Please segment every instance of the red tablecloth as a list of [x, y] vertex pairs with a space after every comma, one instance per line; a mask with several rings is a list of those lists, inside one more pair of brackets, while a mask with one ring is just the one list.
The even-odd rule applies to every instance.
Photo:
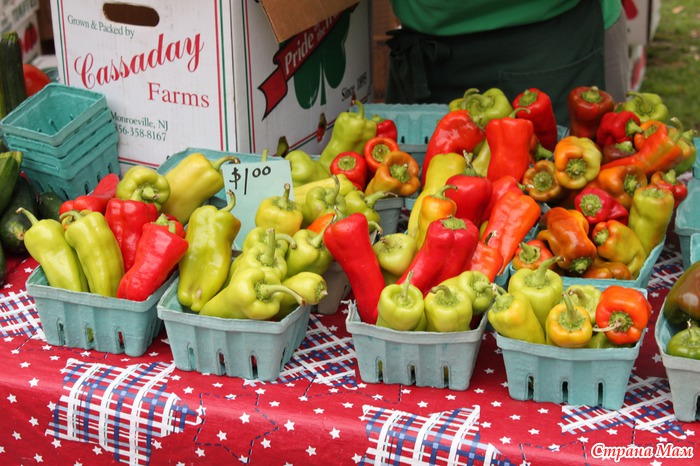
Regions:
[[[465, 391], [364, 383], [357, 374], [352, 337], [346, 331], [343, 309], [332, 315], [312, 315], [305, 339], [275, 383], [181, 371], [174, 366], [164, 329], [141, 358], [47, 345], [36, 310], [23, 285], [36, 263], [30, 259], [23, 262], [10, 260], [11, 271], [0, 294], [0, 457], [1, 465], [58, 464], [62, 465], [127, 464], [176, 465], [225, 464], [305, 465], [312, 464], [413, 464], [582, 465], [615, 463], [598, 458], [601, 447], [637, 447], [627, 451], [620, 464], [661, 466], [689, 463], [676, 457], [681, 453], [700, 457], [700, 423], [680, 423], [674, 418], [669, 386], [650, 327], [629, 381], [624, 406], [618, 410], [513, 400], [509, 397], [504, 364], [491, 332], [485, 333], [469, 388]], [[647, 289], [656, 316], [670, 287], [682, 271], [677, 239], [670, 236]], [[685, 449], [672, 453], [663, 446], [671, 444]]]

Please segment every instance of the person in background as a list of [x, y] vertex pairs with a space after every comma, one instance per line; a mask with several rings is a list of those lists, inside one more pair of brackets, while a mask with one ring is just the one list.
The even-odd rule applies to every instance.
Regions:
[[446, 103], [461, 96], [469, 87], [484, 92], [493, 86], [501, 89], [511, 101], [524, 90], [535, 87], [548, 94], [553, 104], [558, 124], [568, 127], [567, 95], [576, 86], [596, 86], [611, 94], [616, 101], [625, 101], [630, 79], [626, 19], [619, 0], [391, 0], [394, 15], [400, 20], [401, 28], [389, 32], [390, 59], [386, 103]]

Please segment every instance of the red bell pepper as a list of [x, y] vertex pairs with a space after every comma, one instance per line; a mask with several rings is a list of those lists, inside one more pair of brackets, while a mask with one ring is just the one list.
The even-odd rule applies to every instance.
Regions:
[[177, 235], [174, 228], [163, 214], [157, 221], [148, 223], [143, 226], [143, 231], [137, 247], [134, 265], [126, 272], [120, 281], [117, 291], [117, 297], [134, 301], [144, 301], [150, 296], [166, 281], [188, 249], [188, 244], [187, 240]]
[[143, 230], [143, 226], [149, 223], [156, 221], [159, 215], [156, 204], [133, 200], [124, 200], [116, 198], [111, 198], [107, 204], [104, 216], [118, 243], [123, 257], [125, 271], [127, 271], [133, 266], [136, 259], [136, 252]]
[[118, 174], [110, 173], [103, 177], [98, 183], [90, 194], [77, 196], [75, 199], [65, 201], [59, 208], [59, 215], [72, 210], [80, 211], [87, 210], [104, 214], [108, 201], [116, 196], [116, 188], [120, 180]]
[[382, 163], [386, 155], [392, 152], [399, 151], [398, 143], [394, 139], [375, 136], [367, 141], [364, 146], [363, 154], [367, 165], [368, 174], [374, 174]]
[[467, 153], [472, 153], [479, 143], [483, 141], [485, 137], [484, 131], [472, 119], [468, 111], [460, 109], [450, 111], [440, 119], [435, 129], [428, 142], [425, 156], [422, 167], [421, 185], [425, 185], [426, 175], [431, 159], [438, 154], [456, 153], [460, 154]]
[[587, 186], [576, 195], [574, 203], [574, 208], [583, 214], [585, 218], [588, 222], [591, 230], [598, 223], [610, 220], [615, 220], [626, 225], [628, 220], [629, 212], [614, 196], [603, 189], [591, 186]]
[[586, 137], [592, 140], [595, 140], [598, 128], [603, 115], [614, 110], [615, 103], [613, 97], [609, 94], [595, 86], [580, 86], [571, 90], [568, 96], [567, 103], [568, 111], [570, 119], [570, 135], [580, 137]]
[[527, 119], [515, 118], [516, 113], [526, 110], [522, 108], [516, 108], [509, 116], [493, 119], [486, 125], [486, 139], [491, 152], [487, 175], [490, 180], [494, 181], [506, 175], [512, 176], [520, 182], [530, 163], [530, 146], [534, 132], [533, 123]]
[[478, 231], [475, 226], [454, 217], [446, 217], [432, 222], [428, 227], [424, 242], [416, 253], [412, 261], [402, 276], [397, 279], [396, 284], [404, 283], [408, 279], [409, 273], [412, 274], [410, 283], [420, 289], [425, 296], [433, 286], [438, 285], [442, 280], [458, 275], [464, 270], [477, 245], [478, 239]]
[[529, 88], [514, 98], [513, 105], [514, 108], [522, 107], [528, 109], [530, 112], [520, 112], [515, 117], [530, 120], [533, 124], [534, 132], [542, 146], [549, 151], [553, 151], [558, 139], [558, 133], [556, 119], [550, 97], [544, 92], [536, 88]]
[[652, 174], [649, 184], [663, 187], [671, 191], [674, 197], [674, 209], [677, 208], [680, 203], [688, 197], [688, 190], [687, 185], [677, 179], [675, 169], [671, 169], [667, 171], [658, 171]]
[[384, 279], [378, 259], [373, 250], [369, 235], [369, 223], [366, 216], [361, 213], [353, 213], [348, 216], [330, 223], [323, 234], [323, 241], [329, 251], [346, 275], [354, 295], [359, 315], [363, 323], [376, 324], [378, 313], [377, 306], [381, 292], [384, 287]]
[[612, 284], [602, 292], [595, 313], [595, 320], [600, 331], [604, 331], [609, 340], [618, 345], [633, 344], [641, 338], [643, 331], [646, 327], [652, 314], [652, 306], [640, 291], [635, 289]]
[[640, 125], [640, 119], [636, 114], [630, 111], [623, 111], [619, 112], [608, 112], [603, 115], [596, 133], [596, 143], [601, 147], [611, 144], [616, 144], [627, 141], [632, 141], [635, 134], [642, 132]]
[[398, 133], [396, 125], [394, 121], [390, 119], [384, 118], [377, 115], [373, 115], [372, 120], [376, 122], [376, 136], [389, 138], [395, 140], [393, 141], [398, 141]]
[[342, 174], [346, 176], [351, 183], [360, 191], [364, 191], [367, 183], [368, 168], [365, 157], [353, 151], [339, 153], [332, 161], [330, 167], [330, 173], [336, 175]]
[[491, 198], [493, 190], [493, 184], [489, 178], [476, 175], [458, 174], [448, 178], [445, 184], [454, 186], [457, 188], [445, 191], [446, 197], [453, 200], [456, 205], [455, 217], [468, 220], [477, 226], [481, 225], [484, 216], [484, 212]]

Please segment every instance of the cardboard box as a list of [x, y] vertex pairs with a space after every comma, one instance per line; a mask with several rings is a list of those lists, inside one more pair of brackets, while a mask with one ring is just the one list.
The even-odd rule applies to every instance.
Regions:
[[120, 134], [119, 151], [122, 170], [135, 163], [157, 167], [170, 155], [189, 147], [201, 147], [215, 150], [260, 153], [267, 148], [273, 155], [283, 137], [290, 149], [300, 148], [310, 153], [319, 153], [330, 139], [330, 127], [339, 113], [350, 108], [352, 99], [371, 100], [373, 91], [372, 74], [371, 2], [352, 0], [306, 0], [291, 2], [280, 0], [229, 0], [174, 2], [163, 0], [137, 0], [128, 4], [89, 0], [51, 3], [54, 34], [60, 81], [67, 85], [86, 88], [105, 94]]
[[630, 45], [644, 45], [650, 42], [653, 38], [661, 17], [661, 0], [629, 0], [629, 6], [622, 11], [627, 14], [628, 37], [628, 41]]

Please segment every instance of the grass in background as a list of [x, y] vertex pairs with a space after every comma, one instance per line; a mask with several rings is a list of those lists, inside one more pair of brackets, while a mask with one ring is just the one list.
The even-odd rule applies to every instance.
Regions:
[[678, 117], [686, 129], [695, 129], [700, 136], [700, 0], [661, 0], [661, 18], [653, 40], [646, 48], [646, 70], [641, 86], [641, 91], [659, 94], [669, 109], [669, 115]]

